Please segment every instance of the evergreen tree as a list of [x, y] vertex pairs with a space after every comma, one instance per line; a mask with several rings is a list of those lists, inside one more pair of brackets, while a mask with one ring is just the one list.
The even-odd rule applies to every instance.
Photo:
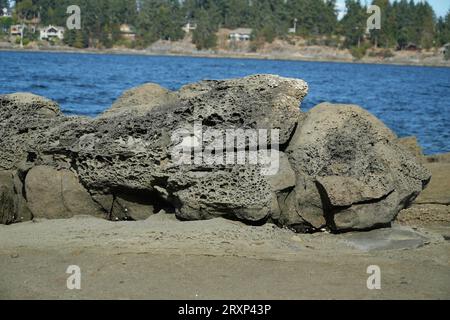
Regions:
[[345, 4], [346, 6], [347, 12], [343, 19], [341, 20], [340, 25], [342, 34], [344, 35], [346, 39], [345, 42], [347, 47], [355, 46], [360, 47], [366, 30], [367, 24], [367, 19], [366, 8], [362, 6], [359, 0], [346, 0]]
[[439, 18], [436, 28], [436, 38], [437, 44], [438, 46], [442, 46], [448, 43], [450, 43], [450, 9], [447, 14], [444, 18]]
[[5, 8], [9, 8], [9, 1], [7, 0], [0, 0], [0, 17], [3, 13], [3, 9]]
[[196, 46], [198, 50], [214, 48], [217, 45], [216, 26], [214, 26], [208, 18], [208, 11], [204, 9], [200, 9], [196, 14], [195, 19], [196, 17], [197, 28], [193, 34], [193, 41]]
[[[432, 8], [428, 3], [411, 0], [372, 0], [371, 3], [381, 7], [381, 30], [371, 30], [369, 37], [365, 34], [368, 15], [365, 7], [360, 0], [346, 0], [347, 14], [338, 23], [336, 9], [336, 0], [153, 0], [76, 0], [76, 4], [81, 7], [83, 40], [77, 44], [88, 42], [90, 46], [109, 47], [121, 39], [120, 26], [125, 23], [136, 29], [138, 41], [144, 46], [160, 39], [167, 40], [176, 40], [184, 38], [183, 25], [189, 22], [199, 25], [193, 36], [195, 44], [201, 48], [213, 48], [216, 43], [216, 33], [219, 28], [233, 28], [244, 27], [253, 28], [255, 37], [261, 42], [272, 41], [276, 38], [286, 37], [295, 20], [297, 21], [297, 34], [309, 38], [336, 35], [344, 35], [346, 47], [373, 46], [404, 49], [411, 43], [423, 48], [442, 45], [449, 42], [449, 15], [437, 21]], [[64, 26], [67, 18], [67, 7], [74, 4], [74, 0], [19, 0], [15, 1], [17, 20], [28, 20], [40, 16], [42, 25], [55, 25]], [[0, 0], [0, 7], [5, 4], [8, 0]], [[73, 37], [69, 32], [68, 37]]]

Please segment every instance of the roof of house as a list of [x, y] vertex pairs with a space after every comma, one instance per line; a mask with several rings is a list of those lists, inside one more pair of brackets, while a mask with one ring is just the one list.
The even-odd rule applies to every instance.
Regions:
[[121, 33], [134, 34], [136, 33], [136, 31], [135, 27], [128, 24], [123, 24], [121, 25], [120, 26], [120, 31]]
[[250, 28], [238, 28], [234, 30], [232, 30], [231, 29], [230, 34], [238, 34], [247, 35], [251, 35], [253, 30]]
[[64, 27], [60, 27], [51, 25], [44, 27], [39, 30], [47, 31], [47, 32], [52, 30], [53, 28], [56, 31], [64, 31], [65, 29]]

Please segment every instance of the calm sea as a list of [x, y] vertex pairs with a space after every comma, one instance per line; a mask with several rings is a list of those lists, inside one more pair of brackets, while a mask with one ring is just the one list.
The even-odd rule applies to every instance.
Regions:
[[175, 90], [188, 83], [206, 79], [219, 79], [239, 77], [257, 73], [268, 73], [304, 79], [310, 84], [310, 93], [301, 107], [306, 110], [321, 102], [351, 103], [360, 105], [379, 117], [400, 136], [416, 135], [427, 154], [450, 151], [450, 68], [398, 66], [337, 63], [209, 58], [118, 55], [14, 52], [0, 52], [0, 94], [22, 91], [43, 95], [57, 101], [65, 113], [81, 115], [94, 116], [108, 108], [111, 104], [124, 90], [148, 82], [154, 82], [170, 89]]

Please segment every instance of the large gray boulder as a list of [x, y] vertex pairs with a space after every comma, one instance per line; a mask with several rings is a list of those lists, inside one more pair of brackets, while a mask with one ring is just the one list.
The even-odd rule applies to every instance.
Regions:
[[291, 205], [295, 206], [297, 215], [290, 222], [288, 218], [286, 224], [298, 224], [297, 219], [304, 220], [317, 228], [327, 226], [335, 230], [367, 229], [392, 222], [400, 210], [410, 205], [432, 178], [430, 172], [409, 152], [399, 147], [394, 133], [372, 115], [358, 106], [350, 105], [335, 105], [324, 103], [313, 108], [301, 122], [286, 152], [297, 175], [297, 185], [289, 200]]
[[[92, 214], [114, 220], [143, 220], [160, 210], [175, 213], [180, 220], [195, 220], [222, 217], [260, 224], [268, 221], [303, 232], [326, 228], [336, 231], [368, 229], [386, 225], [393, 221], [400, 210], [408, 206], [429, 182], [430, 174], [406, 148], [400, 147], [396, 136], [376, 118], [357, 106], [321, 104], [305, 114], [300, 111], [300, 105], [309, 90], [305, 81], [270, 75], [257, 75], [239, 79], [201, 82], [185, 86], [175, 93], [150, 83], [125, 93], [110, 111], [95, 119], [63, 116], [56, 104], [46, 99], [26, 94], [0, 96], [0, 132], [4, 138], [0, 142], [0, 170], [8, 170], [13, 178], [2, 186], [2, 223], [9, 223], [28, 212], [35, 217], [65, 218], [80, 214]], [[14, 214], [9, 214], [12, 202]]]

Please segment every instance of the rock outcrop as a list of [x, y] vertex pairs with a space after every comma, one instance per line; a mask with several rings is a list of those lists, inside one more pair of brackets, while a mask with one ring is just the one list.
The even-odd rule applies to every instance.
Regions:
[[[390, 223], [401, 209], [410, 205], [428, 183], [430, 179], [430, 173], [408, 152], [398, 147], [395, 134], [376, 118], [358, 106], [346, 105], [333, 105], [324, 103], [313, 108], [300, 123], [298, 129], [287, 150], [290, 161], [297, 176], [297, 184], [291, 204], [295, 206], [299, 216], [318, 228], [326, 225], [336, 230], [365, 229], [373, 227], [374, 223], [381, 225]], [[289, 223], [298, 223], [295, 220]]]
[[326, 228], [336, 231], [368, 229], [388, 224], [417, 197], [430, 180], [430, 174], [411, 153], [400, 147], [396, 136], [374, 116], [357, 106], [322, 104], [303, 114], [299, 105], [309, 90], [305, 81], [269, 75], [256, 75], [240, 79], [202, 82], [185, 86], [175, 93], [151, 84], [127, 91], [113, 107], [98, 118], [64, 117], [55, 103], [43, 98], [26, 94], [0, 96], [0, 165], [0, 169], [9, 172], [8, 178], [0, 177], [0, 223], [16, 223], [21, 200], [33, 217], [65, 218], [80, 214], [103, 216], [111, 220], [142, 220], [161, 210], [175, 213], [180, 220], [195, 220], [222, 217], [260, 224], [268, 221], [303, 232]]

